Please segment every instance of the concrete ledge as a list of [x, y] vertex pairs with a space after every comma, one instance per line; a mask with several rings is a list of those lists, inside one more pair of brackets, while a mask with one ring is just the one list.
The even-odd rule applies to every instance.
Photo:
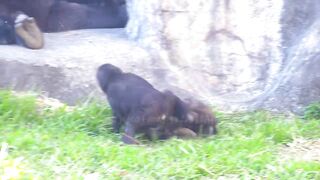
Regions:
[[[97, 29], [93, 30], [83, 30], [58, 33], [45, 34], [45, 45], [44, 49], [38, 50], [32, 50], [22, 47], [14, 45], [10, 46], [0, 46], [0, 88], [11, 88], [19, 91], [34, 90], [43, 92], [50, 97], [56, 98], [72, 105], [79, 100], [83, 99], [87, 99], [89, 95], [100, 96], [102, 95], [96, 84], [95, 76], [96, 68], [103, 63], [112, 63], [121, 67], [127, 70], [134, 71], [143, 75], [144, 68], [148, 68], [150, 57], [146, 50], [140, 47], [134, 42], [127, 39], [124, 29]], [[136, 69], [137, 65], [142, 68]]]

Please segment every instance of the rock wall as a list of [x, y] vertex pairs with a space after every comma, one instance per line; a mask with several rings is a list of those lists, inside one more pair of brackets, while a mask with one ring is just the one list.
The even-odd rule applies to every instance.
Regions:
[[[229, 109], [253, 109], [266, 107], [274, 110], [301, 112], [301, 107], [315, 100], [320, 100], [319, 75], [318, 70], [320, 65], [319, 52], [319, 10], [320, 1], [309, 0], [305, 1], [274, 0], [264, 1], [251, 0], [245, 1], [215, 0], [196, 0], [192, 1], [184, 0], [173, 1], [165, 0], [142, 1], [138, 0], [127, 0], [130, 21], [127, 26], [127, 31], [130, 37], [140, 43], [151, 51], [154, 57], [153, 64], [166, 70], [165, 77], [158, 77], [157, 84], [160, 88], [166, 88], [185, 89], [187, 94], [196, 96], [218, 106]], [[156, 78], [157, 73], [153, 73]]]

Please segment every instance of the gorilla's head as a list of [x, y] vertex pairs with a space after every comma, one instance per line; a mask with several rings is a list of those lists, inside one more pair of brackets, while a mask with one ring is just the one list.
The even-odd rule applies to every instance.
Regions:
[[15, 38], [14, 27], [13, 20], [12, 22], [11, 18], [4, 16], [0, 16], [0, 43], [1, 45], [6, 44], [11, 44], [15, 43]]
[[102, 90], [105, 92], [107, 91], [108, 85], [115, 77], [122, 74], [122, 70], [117, 67], [110, 64], [102, 64], [98, 69], [97, 74], [96, 76], [99, 84]]

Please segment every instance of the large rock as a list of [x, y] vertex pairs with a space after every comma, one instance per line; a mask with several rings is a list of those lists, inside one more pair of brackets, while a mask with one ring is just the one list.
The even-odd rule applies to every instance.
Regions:
[[128, 7], [130, 18], [127, 30], [130, 37], [137, 40], [146, 47], [151, 49], [159, 56], [153, 56], [161, 59], [166, 69], [170, 69], [166, 79], [167, 83], [187, 90], [191, 94], [195, 94], [213, 104], [229, 109], [255, 109], [265, 107], [275, 110], [301, 112], [301, 107], [313, 101], [320, 100], [319, 75], [317, 69], [320, 63], [318, 50], [319, 46], [319, 9], [320, 1], [296, 1], [281, 0], [259, 1], [254, 0], [240, 1], [219, 0], [215, 1], [207, 0], [150, 1], [128, 0]]
[[300, 112], [304, 106], [313, 101], [320, 100], [320, 51], [320, 22], [320, 1], [278, 0], [261, 1], [251, 0], [246, 1], [212, 0], [178, 0], [174, 1], [166, 0], [127, 0], [127, 7], [130, 19], [125, 32], [121, 29], [109, 30], [86, 30], [52, 34], [46, 34], [46, 47], [38, 51], [29, 50], [21, 47], [7, 46], [0, 47], [0, 87], [12, 86], [16, 89], [26, 90], [35, 88], [46, 92], [51, 96], [73, 103], [79, 99], [92, 95], [101, 94], [97, 87], [94, 77], [97, 66], [106, 62], [112, 63], [121, 67], [126, 71], [137, 73], [153, 83], [159, 89], [170, 89], [182, 96], [195, 96], [223, 109], [246, 110], [265, 108], [274, 110]]

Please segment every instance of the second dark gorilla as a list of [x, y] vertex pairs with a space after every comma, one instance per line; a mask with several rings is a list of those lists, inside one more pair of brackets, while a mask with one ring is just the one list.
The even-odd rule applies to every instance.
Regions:
[[89, 3], [87, 4], [75, 3], [62, 0], [0, 0], [0, 5], [6, 6], [9, 10], [9, 12], [13, 12], [20, 11], [31, 17], [35, 18], [36, 21], [42, 31], [47, 32], [54, 32], [71, 30], [75, 29], [98, 28], [121, 28], [125, 26], [128, 19], [126, 9], [126, 4], [121, 1], [113, 0], [99, 0], [104, 3]]
[[[125, 27], [128, 19], [125, 1], [121, 0], [75, 0], [76, 3], [65, 0], [0, 0], [0, 44], [20, 44], [28, 48], [35, 49], [39, 49], [43, 47], [44, 41], [42, 32], [58, 32], [78, 29], [101, 28], [120, 28]], [[27, 17], [17, 22], [17, 14], [23, 14]]]

